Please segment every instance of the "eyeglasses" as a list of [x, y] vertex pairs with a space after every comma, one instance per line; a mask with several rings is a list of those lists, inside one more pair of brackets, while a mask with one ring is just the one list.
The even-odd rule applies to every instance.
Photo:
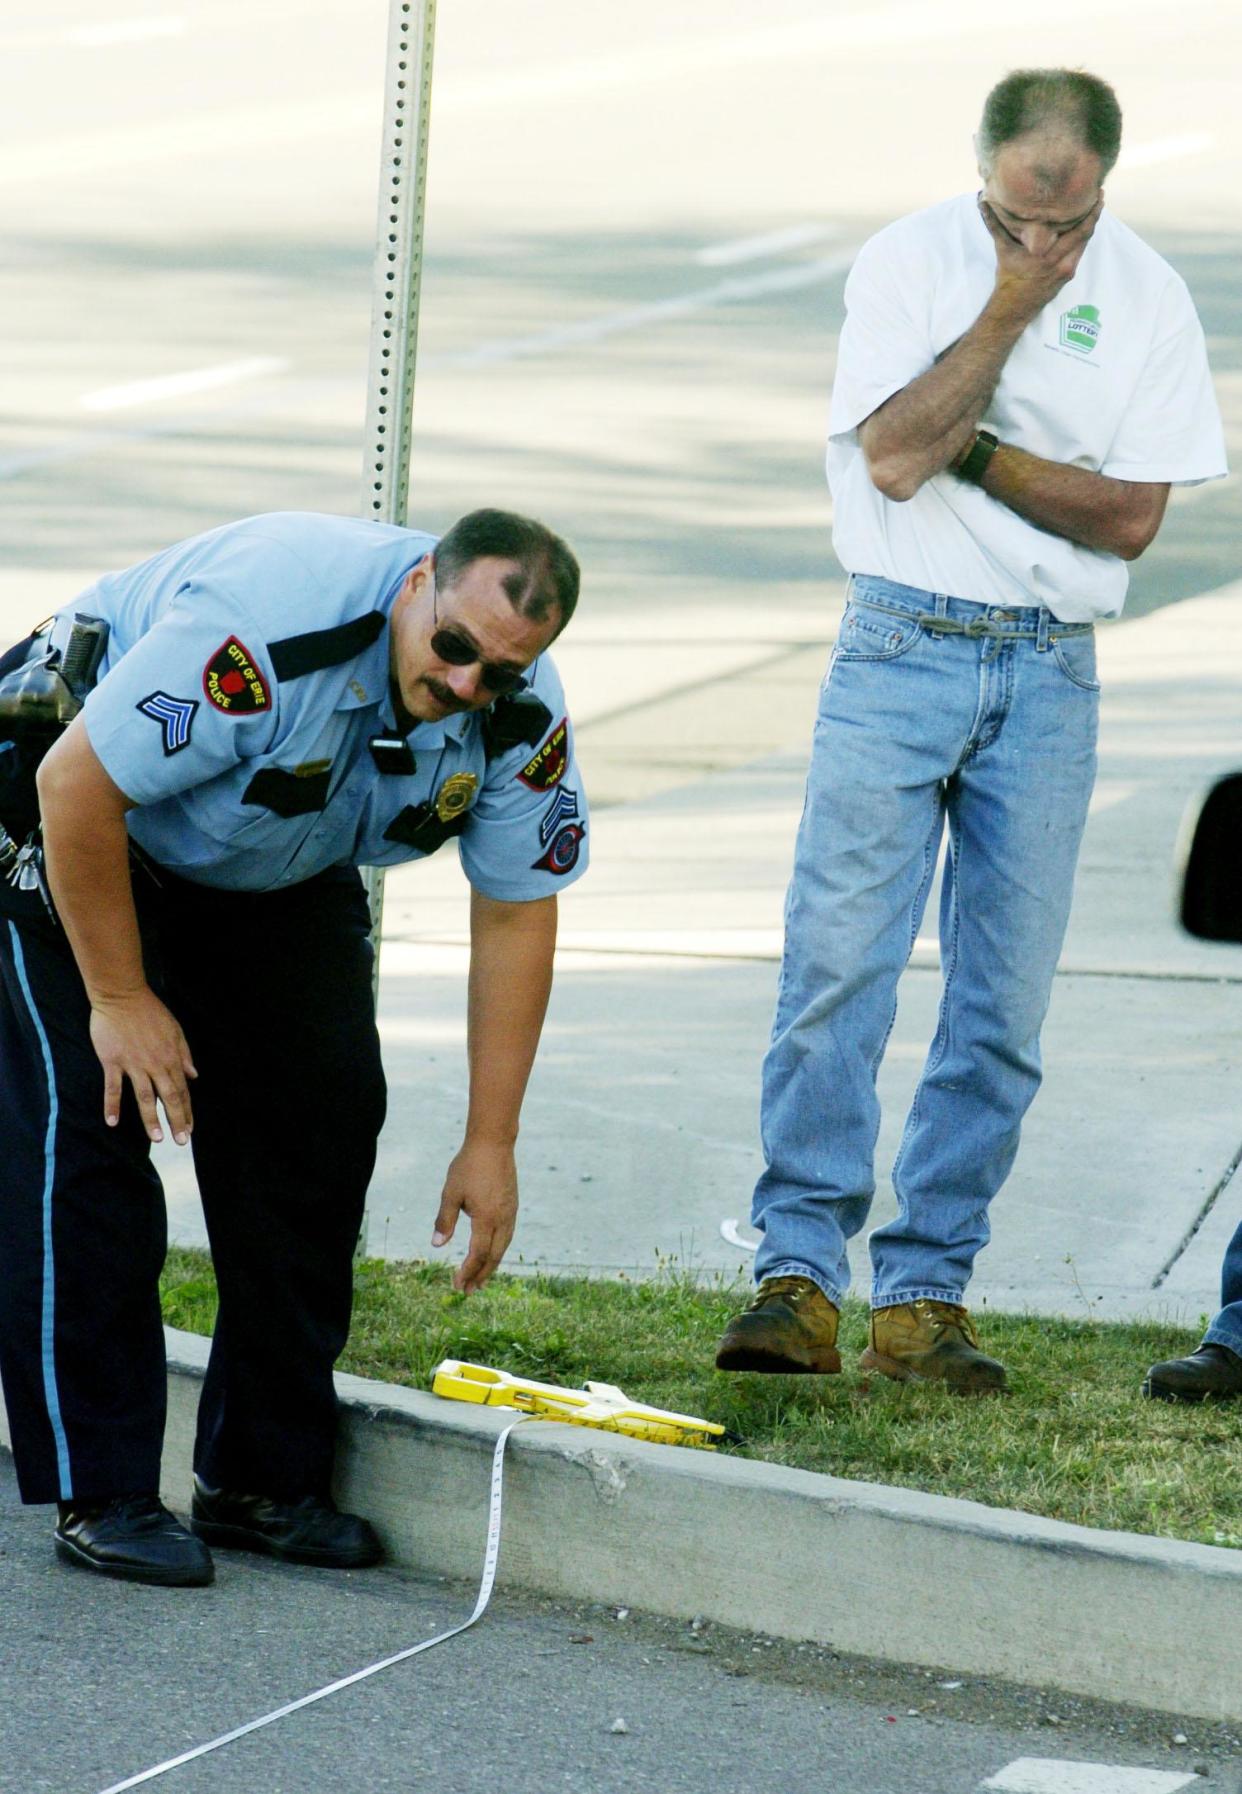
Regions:
[[440, 660], [452, 666], [478, 665], [480, 682], [498, 696], [511, 693], [525, 683], [524, 672], [505, 665], [485, 661], [480, 657], [477, 646], [468, 637], [449, 625], [438, 626], [437, 595], [433, 572], [433, 621], [435, 625], [430, 641], [431, 649]]

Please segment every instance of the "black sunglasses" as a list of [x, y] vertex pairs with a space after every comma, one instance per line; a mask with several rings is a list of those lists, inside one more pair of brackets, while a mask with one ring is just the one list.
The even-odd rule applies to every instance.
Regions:
[[433, 621], [436, 625], [430, 639], [431, 649], [440, 660], [452, 666], [478, 665], [480, 682], [498, 696], [512, 693], [525, 683], [525, 672], [510, 667], [482, 660], [476, 646], [471, 640], [449, 625], [438, 626], [437, 593], [433, 584]]

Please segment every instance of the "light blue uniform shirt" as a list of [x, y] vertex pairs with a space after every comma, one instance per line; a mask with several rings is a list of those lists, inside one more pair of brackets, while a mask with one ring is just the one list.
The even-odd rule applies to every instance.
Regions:
[[[482, 711], [417, 724], [406, 739], [416, 761], [413, 773], [381, 773], [368, 747], [373, 737], [394, 734], [387, 621], [374, 641], [342, 662], [300, 676], [277, 678], [270, 645], [380, 612], [386, 620], [406, 574], [437, 542], [432, 535], [371, 522], [318, 514], [276, 513], [237, 522], [185, 541], [132, 568], [102, 578], [59, 615], [52, 640], [62, 645], [77, 611], [103, 617], [111, 624], [105, 660], [82, 713], [92, 747], [113, 781], [138, 806], [127, 814], [131, 838], [156, 862], [188, 880], [232, 890], [268, 890], [299, 882], [335, 864], [390, 865], [424, 855], [384, 833], [406, 806], [432, 805], [454, 775], [472, 775], [469, 809], [457, 843], [471, 886], [499, 901], [530, 901], [558, 892], [586, 870], [587, 805], [574, 758], [573, 733], [557, 671], [546, 654], [527, 672], [528, 685], [552, 715], [540, 739], [485, 756]], [[292, 816], [279, 815], [246, 792], [266, 768], [297, 777], [284, 786], [323, 806]]]

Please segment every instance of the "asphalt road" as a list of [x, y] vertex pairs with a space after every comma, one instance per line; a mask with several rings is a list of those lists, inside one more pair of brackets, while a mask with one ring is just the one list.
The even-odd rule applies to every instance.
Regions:
[[[1233, 1728], [1164, 1719], [932, 1673], [888, 1671], [817, 1648], [780, 1645], [755, 1636], [647, 1620], [618, 1609], [569, 1609], [505, 1594], [472, 1632], [147, 1784], [168, 1794], [332, 1794], [340, 1790], [538, 1794], [561, 1787], [598, 1794], [748, 1794], [780, 1784], [864, 1794], [968, 1794], [1025, 1759], [1090, 1765], [1097, 1780], [1046, 1784], [1052, 1794], [1172, 1794], [1175, 1785], [1242, 1794], [1242, 1744]], [[48, 1510], [18, 1507], [9, 1457], [0, 1451], [0, 1789], [5, 1794], [101, 1794], [102, 1790], [456, 1623], [471, 1610], [474, 1589], [385, 1572], [310, 1572], [235, 1553], [217, 1553], [218, 1580], [207, 1590], [159, 1590], [89, 1578], [53, 1560]], [[1104, 1779], [1128, 1767], [1186, 1779], [1147, 1783]]]

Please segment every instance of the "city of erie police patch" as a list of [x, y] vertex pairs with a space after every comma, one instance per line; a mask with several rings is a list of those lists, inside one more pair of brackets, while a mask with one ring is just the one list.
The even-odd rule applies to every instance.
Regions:
[[531, 759], [517, 774], [519, 780], [533, 790], [548, 791], [558, 784], [565, 774], [569, 758], [567, 717], [562, 719]]
[[230, 636], [211, 657], [204, 668], [203, 687], [206, 697], [216, 709], [231, 715], [253, 714], [271, 709], [270, 689], [245, 645], [236, 636]]
[[566, 875], [576, 864], [580, 854], [580, 845], [585, 835], [585, 830], [580, 824], [570, 823], [560, 830], [546, 853], [532, 865], [532, 869], [547, 871], [557, 876]]
[[199, 706], [199, 701], [179, 698], [157, 690], [143, 699], [135, 706], [139, 712], [157, 722], [161, 727], [164, 753], [166, 757], [181, 751], [189, 744], [193, 717]]

